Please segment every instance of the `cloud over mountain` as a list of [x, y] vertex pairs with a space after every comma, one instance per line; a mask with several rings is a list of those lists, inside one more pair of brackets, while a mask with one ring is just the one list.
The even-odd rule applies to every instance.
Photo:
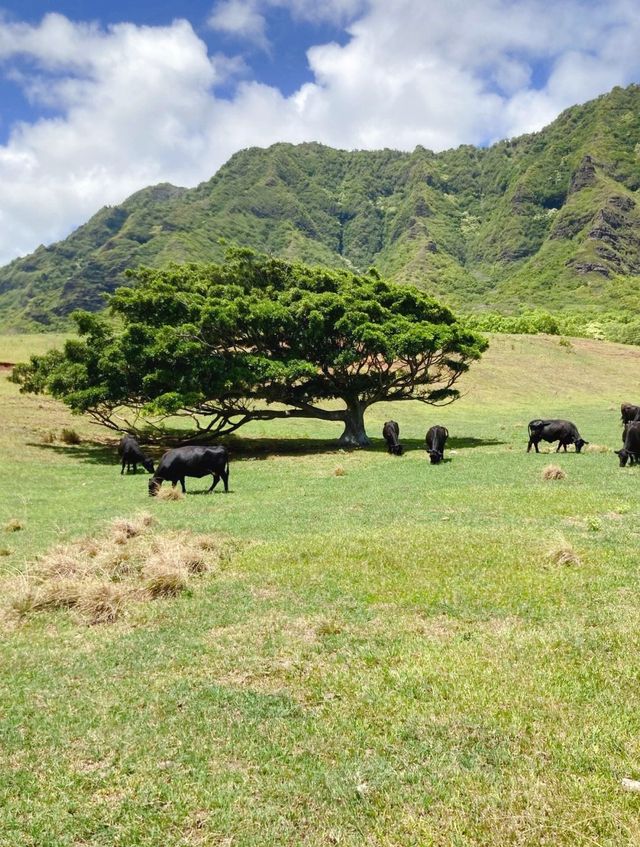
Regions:
[[344, 43], [309, 44], [308, 55], [311, 79], [288, 96], [255, 78], [251, 71], [252, 49], [269, 49], [269, 21], [274, 10], [288, 11], [293, 21], [318, 21], [320, 7], [305, 0], [224, 0], [212, 8], [209, 24], [235, 37], [233, 51], [224, 39], [213, 55], [188, 21], [178, 20], [164, 27], [124, 23], [108, 26], [71, 21], [59, 14], [49, 14], [37, 25], [0, 20], [0, 60], [5, 73], [18, 83], [39, 114], [39, 120], [14, 124], [7, 141], [0, 149], [0, 262], [61, 237], [104, 204], [115, 203], [147, 184], [164, 181], [190, 186], [209, 177], [235, 150], [252, 145], [313, 140], [345, 148], [393, 147], [408, 150], [419, 144], [439, 150], [462, 143], [482, 143], [542, 127], [564, 107], [640, 77], [640, 11], [636, 3], [618, 0], [605, 4], [574, 0], [552, 5], [542, 0], [481, 0], [477, 3], [400, 0], [392, 4], [377, 0], [337, 0], [321, 6], [324, 17], [345, 27]]

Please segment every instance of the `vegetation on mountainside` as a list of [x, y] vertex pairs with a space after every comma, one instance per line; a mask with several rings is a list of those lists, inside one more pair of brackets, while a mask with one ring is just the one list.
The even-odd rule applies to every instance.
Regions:
[[[343, 423], [342, 445], [368, 445], [363, 416], [369, 406], [383, 401], [418, 400], [432, 405], [450, 402], [459, 395], [453, 385], [488, 346], [482, 336], [456, 322], [453, 313], [413, 287], [385, 283], [374, 271], [367, 275], [295, 264], [238, 248], [229, 251], [223, 265], [180, 265], [164, 271], [141, 269], [135, 274], [136, 286], [117, 290], [110, 300], [111, 312], [120, 319], [118, 327], [102, 317], [85, 312], [76, 315], [81, 340], [68, 340], [63, 351], [55, 350], [16, 367], [12, 377], [26, 391], [51, 393], [78, 412], [86, 412], [103, 425], [138, 432], [150, 415], [189, 417], [197, 437], [226, 434], [251, 421], [281, 418], [315, 418]], [[325, 405], [336, 400], [345, 404], [341, 409]]]
[[411, 154], [394, 151], [341, 151], [315, 144], [277, 144], [265, 150], [254, 148], [235, 154], [212, 179], [189, 191], [162, 184], [137, 193], [120, 206], [103, 210], [67, 239], [0, 269], [0, 320], [5, 326], [54, 328], [66, 322], [75, 308], [100, 309], [104, 294], [125, 283], [125, 269], [142, 265], [160, 268], [171, 262], [218, 262], [225, 253], [220, 238], [292, 260], [364, 271], [374, 263], [386, 277], [414, 284], [457, 308], [515, 313], [522, 307], [581, 311], [596, 306], [613, 312], [636, 307], [640, 288], [640, 209], [636, 201], [640, 182], [640, 86], [632, 85], [566, 111], [541, 132], [503, 141], [485, 149], [465, 146], [435, 154], [418, 146]]

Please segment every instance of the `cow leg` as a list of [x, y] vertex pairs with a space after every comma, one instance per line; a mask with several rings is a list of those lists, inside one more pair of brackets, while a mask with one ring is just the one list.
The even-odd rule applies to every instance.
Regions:
[[182, 491], [183, 494], [186, 494], [185, 480], [183, 476], [180, 480]]
[[527, 448], [527, 453], [529, 453], [533, 444], [532, 440], [530, 438]]
[[534, 442], [534, 446], [535, 450], [536, 453], [540, 453], [539, 452], [538, 441]]
[[122, 462], [121, 475], [123, 475], [125, 470], [125, 466], [126, 462], [124, 458], [123, 458]]
[[228, 481], [229, 475], [228, 466], [224, 471], [220, 472], [223, 480], [224, 488], [225, 493], [228, 493], [229, 488], [228, 487]]
[[133, 464], [133, 473], [136, 474], [137, 472], [137, 464], [135, 461]]
[[219, 473], [214, 473], [213, 476], [213, 481], [211, 486], [208, 490], [207, 493], [211, 493], [221, 478]]
[[555, 452], [558, 453], [560, 450], [562, 446], [562, 442], [558, 442], [558, 445]]

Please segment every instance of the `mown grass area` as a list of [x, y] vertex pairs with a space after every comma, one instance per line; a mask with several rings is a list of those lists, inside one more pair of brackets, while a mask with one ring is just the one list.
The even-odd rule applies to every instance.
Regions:
[[[379, 438], [373, 450], [341, 453], [327, 440], [339, 433], [330, 425], [303, 422], [250, 426], [232, 446], [231, 493], [202, 496], [206, 481], [191, 480], [184, 500], [160, 503], [147, 497], [147, 474], [120, 476], [112, 438], [45, 398], [24, 397], [0, 377], [0, 441], [6, 480], [0, 506], [0, 528], [15, 519], [23, 528], [0, 534], [3, 597], [34, 556], [85, 534], [99, 538], [113, 517], [151, 511], [157, 536], [177, 529], [231, 538], [225, 565], [201, 576], [180, 597], [133, 604], [115, 624], [88, 627], [71, 611], [40, 612], [7, 621], [0, 643], [0, 845], [443, 845], [634, 845], [640, 842], [639, 797], [620, 788], [622, 777], [640, 778], [638, 543], [639, 469], [618, 469], [619, 402], [640, 400], [640, 349], [578, 339], [563, 347], [557, 338], [499, 336], [465, 383], [463, 400], [442, 410], [410, 404], [371, 409], [369, 431], [377, 437], [386, 418], [398, 419], [407, 454], [388, 457]], [[597, 450], [581, 455], [526, 455], [526, 423], [537, 416], [569, 417]], [[452, 433], [448, 462], [433, 468], [423, 452], [424, 432], [438, 421]], [[77, 446], [47, 441], [64, 427], [75, 427], [83, 439]], [[564, 468], [566, 479], [544, 481], [540, 473], [551, 462]], [[574, 558], [557, 555], [568, 544]]]

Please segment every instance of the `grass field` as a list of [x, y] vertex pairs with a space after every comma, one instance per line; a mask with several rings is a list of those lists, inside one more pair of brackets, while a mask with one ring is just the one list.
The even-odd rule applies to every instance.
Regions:
[[[173, 503], [149, 499], [146, 474], [120, 476], [112, 438], [45, 397], [23, 397], [0, 375], [0, 443], [4, 476], [0, 529], [15, 521], [22, 529], [0, 532], [0, 564], [6, 597], [29, 563], [56, 545], [86, 535], [101, 538], [112, 518], [150, 511], [157, 535], [182, 530], [228, 537], [229, 559], [175, 599], [135, 603], [112, 625], [86, 626], [73, 611], [40, 612], [6, 620], [0, 648], [0, 844], [56, 847], [158, 845], [443, 845], [639, 845], [640, 796], [621, 789], [622, 777], [640, 778], [639, 469], [618, 467], [620, 401], [640, 402], [640, 349], [584, 340], [499, 336], [467, 379], [462, 400], [442, 410], [413, 404], [373, 407], [368, 416], [369, 433], [377, 436], [388, 416], [399, 420], [406, 455], [390, 458], [378, 440], [373, 450], [345, 453], [330, 446], [339, 429], [329, 424], [298, 422], [251, 425], [232, 446], [231, 493], [200, 497], [205, 482], [187, 481], [188, 496]], [[591, 445], [586, 455], [526, 455], [526, 422], [539, 416], [571, 418]], [[424, 432], [437, 421], [451, 432], [448, 462], [433, 468], [423, 450]], [[15, 361], [15, 337], [0, 337], [0, 361]], [[564, 480], [544, 481], [540, 472], [552, 461], [567, 473]], [[64, 427], [77, 429], [82, 443], [67, 446], [57, 437]], [[19, 352], [47, 342], [25, 336]], [[563, 546], [574, 555], [568, 563], [556, 555]]]

